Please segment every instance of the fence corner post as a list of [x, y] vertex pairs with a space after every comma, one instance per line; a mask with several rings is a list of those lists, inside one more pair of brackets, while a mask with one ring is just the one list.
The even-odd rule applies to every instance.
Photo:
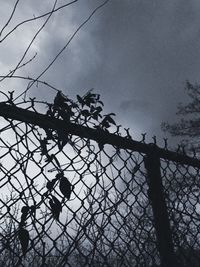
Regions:
[[154, 224], [156, 232], [157, 242], [159, 254], [160, 254], [161, 264], [162, 267], [179, 267], [178, 263], [175, 256], [170, 227], [169, 217], [168, 215], [167, 208], [165, 200], [163, 186], [161, 177], [160, 164], [160, 160], [159, 156], [156, 152], [156, 146], [152, 147], [150, 154], [149, 152], [144, 159], [145, 169], [146, 167], [149, 189], [149, 197], [152, 207], [154, 220]]

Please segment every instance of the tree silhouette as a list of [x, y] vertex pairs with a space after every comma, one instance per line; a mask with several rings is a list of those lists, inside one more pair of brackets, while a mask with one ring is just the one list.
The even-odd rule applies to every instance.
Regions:
[[178, 110], [176, 114], [177, 114], [179, 118], [180, 118], [178, 122], [173, 123], [167, 122], [163, 122], [161, 125], [162, 130], [169, 133], [173, 136], [177, 136], [181, 138], [181, 144], [186, 147], [184, 148], [190, 151], [195, 148], [195, 151], [198, 152], [200, 151], [200, 147], [199, 143], [200, 139], [200, 115], [199, 117], [200, 111], [200, 85], [198, 84], [193, 84], [187, 80], [185, 88], [186, 92], [190, 99], [190, 102], [187, 104], [178, 104], [177, 108]]

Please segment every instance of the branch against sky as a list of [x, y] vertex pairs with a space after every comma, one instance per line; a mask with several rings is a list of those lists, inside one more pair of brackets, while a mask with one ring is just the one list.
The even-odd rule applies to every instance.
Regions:
[[[26, 97], [26, 93], [35, 85], [42, 84], [51, 89], [58, 91], [56, 87], [50, 84], [46, 78], [41, 79], [55, 63], [63, 54], [66, 49], [80, 31], [102, 7], [107, 4], [110, 0], [101, 1], [81, 22], [78, 22], [78, 26], [72, 25], [71, 29], [67, 24], [68, 31], [61, 33], [65, 36], [62, 39], [63, 43], [58, 42], [59, 47], [58, 51], [51, 54], [46, 55], [44, 50], [41, 55], [40, 45], [38, 45], [45, 36], [51, 34], [56, 36], [56, 31], [50, 33], [47, 27], [51, 27], [61, 16], [66, 16], [71, 14], [66, 14], [68, 8], [76, 8], [80, 1], [78, 0], [71, 1], [67, 3], [57, 0], [47, 3], [45, 9], [41, 11], [39, 9], [39, 14], [34, 15], [34, 10], [28, 12], [28, 19], [27, 14], [19, 16], [20, 12], [20, 4], [23, 5], [20, 0], [17, 0], [12, 7], [9, 6], [10, 11], [8, 12], [8, 16], [1, 27], [0, 34], [0, 45], [5, 47], [2, 50], [2, 54], [15, 53], [15, 49], [17, 53], [9, 65], [3, 67], [3, 73], [0, 73], [0, 82], [3, 86], [3, 82], [9, 80], [28, 81], [20, 89], [16, 91], [17, 95], [16, 99], [23, 97]], [[37, 62], [42, 60], [39, 58], [44, 58], [44, 55], [52, 59], [48, 62], [43, 62], [39, 66]], [[20, 42], [19, 37], [21, 33], [25, 39], [20, 48]], [[38, 71], [32, 71], [36, 65], [35, 69]], [[33, 15], [30, 15], [32, 11]]]
[[[75, 0], [60, 6], [56, 8], [56, 5], [57, 1], [54, 2], [54, 8], [51, 10], [38, 16], [33, 16], [33, 18], [31, 18], [24, 20], [17, 24], [3, 36], [0, 40], [0, 42], [2, 42], [11, 34], [18, 28], [22, 26], [24, 24], [28, 23], [32, 21], [35, 21], [44, 17], [51, 15], [56, 12], [60, 10], [60, 9], [64, 9], [66, 7], [79, 1], [80, 0]], [[8, 20], [2, 28], [0, 32], [0, 36], [2, 36], [3, 32], [9, 24], [13, 17], [16, 10], [17, 6], [19, 2], [19, 0], [17, 0], [13, 7], [13, 8], [12, 12]]]
[[185, 90], [190, 99], [189, 103], [185, 104], [179, 103], [177, 107], [177, 111], [176, 114], [178, 115], [179, 119], [178, 121], [174, 123], [170, 122], [163, 122], [161, 125], [162, 130], [169, 133], [173, 136], [180, 137], [181, 139], [182, 144], [188, 147], [189, 148], [196, 148], [199, 153], [200, 128], [200, 120], [199, 116], [200, 108], [200, 85], [198, 84], [192, 84], [191, 82], [187, 81], [186, 82]]

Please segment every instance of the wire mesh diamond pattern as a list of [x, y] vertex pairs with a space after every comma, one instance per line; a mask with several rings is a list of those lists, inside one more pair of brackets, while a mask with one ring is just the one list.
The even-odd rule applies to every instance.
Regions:
[[[145, 165], [145, 153], [125, 149], [95, 141], [58, 129], [41, 128], [27, 122], [20, 122], [6, 117], [1, 119], [0, 142], [0, 228], [0, 235], [1, 239], [0, 248], [1, 253], [0, 266], [87, 266], [112, 266], [117, 267], [142, 266], [161, 266], [155, 223], [149, 189], [149, 179]], [[165, 201], [167, 206], [175, 254], [181, 266], [199, 266], [199, 234], [199, 169], [188, 165], [181, 164], [171, 160], [161, 159], [160, 169]], [[23, 110], [32, 110], [37, 114], [34, 103]], [[48, 116], [51, 116], [52, 108], [49, 104]], [[88, 125], [86, 120], [82, 120], [82, 125]], [[108, 116], [109, 120], [112, 124], [112, 119]], [[123, 139], [127, 141], [128, 136]]]

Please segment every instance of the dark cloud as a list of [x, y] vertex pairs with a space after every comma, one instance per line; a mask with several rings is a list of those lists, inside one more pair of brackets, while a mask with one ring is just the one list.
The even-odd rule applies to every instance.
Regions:
[[[103, 91], [104, 96], [111, 95], [114, 107], [120, 106], [128, 99], [138, 99], [142, 99], [144, 103], [153, 102], [152, 109], [147, 106], [140, 107], [136, 120], [144, 121], [147, 117], [152, 123], [149, 130], [155, 133], [158, 129], [161, 121], [168, 119], [174, 114], [177, 102], [185, 100], [184, 89], [184, 81], [187, 79], [198, 81], [199, 77], [198, 69], [200, 64], [199, 49], [199, 18], [197, 10], [200, 9], [199, 4], [195, 1], [111, 1], [105, 10], [101, 17], [101, 23], [96, 29], [94, 38], [98, 44], [98, 52], [101, 56], [102, 61], [99, 70], [96, 74], [96, 78]], [[127, 108], [126, 116], [128, 117], [127, 121], [131, 121], [136, 107], [134, 104]], [[122, 112], [119, 116], [124, 117]]]
[[147, 112], [153, 108], [153, 104], [147, 101], [142, 100], [144, 99], [140, 99], [134, 98], [136, 99], [132, 99], [121, 101], [120, 108], [122, 112], [126, 111], [131, 109], [135, 111], [142, 112], [145, 110], [147, 111]]
[[[108, 4], [98, 11], [88, 24], [84, 26], [62, 55], [43, 77], [73, 98], [77, 93], [82, 94], [91, 87], [101, 94], [106, 107], [106, 111], [117, 113], [119, 122], [130, 128], [137, 128], [138, 132], [145, 131], [152, 135], [156, 134], [160, 135], [160, 123], [164, 120], [171, 120], [175, 113], [177, 103], [186, 100], [184, 89], [184, 81], [188, 79], [195, 82], [199, 82], [200, 53], [200, 16], [200, 3], [196, 0], [170, 0], [166, 1], [154, 0], [111, 0]], [[34, 49], [38, 51], [38, 58], [28, 71], [37, 76], [60, 50], [70, 37], [73, 32], [102, 0], [83, 0], [54, 16], [49, 24], [36, 41]], [[37, 14], [46, 7], [33, 4], [33, 1], [27, 1], [25, 7], [20, 10], [21, 14]], [[12, 58], [3, 56], [4, 65], [8, 65], [17, 54], [12, 50]], [[34, 92], [44, 97], [47, 91]], [[28, 33], [32, 33], [37, 25], [30, 27]], [[47, 7], [52, 2], [48, 0]], [[26, 43], [26, 37], [23, 42]]]

